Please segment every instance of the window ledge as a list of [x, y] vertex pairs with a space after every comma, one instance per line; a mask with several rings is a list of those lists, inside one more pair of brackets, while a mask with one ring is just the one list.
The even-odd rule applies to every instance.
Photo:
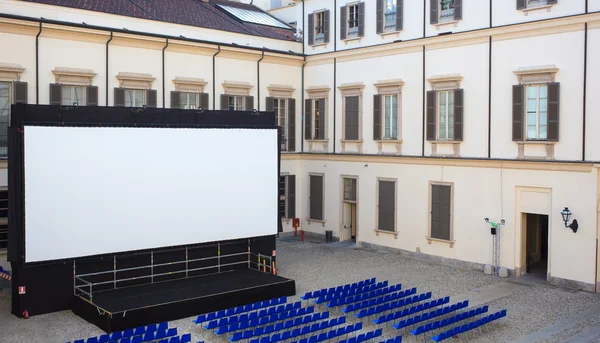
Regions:
[[349, 37], [345, 39], [343, 39], [341, 40], [345, 42], [346, 45], [349, 42], [358, 40], [356, 41], [360, 42], [360, 40], [364, 37], [360, 36], [355, 36], [357, 37]]
[[310, 222], [321, 223], [323, 227], [325, 226], [326, 222], [326, 220], [322, 220], [306, 218], [307, 223], [310, 224], [312, 223]]
[[352, 144], [350, 146], [356, 145], [356, 146], [358, 149], [358, 154], [362, 154], [363, 152], [363, 141], [362, 139], [358, 140], [347, 140], [341, 139], [340, 141], [342, 144], [342, 153], [346, 153], [347, 145], [350, 144]]
[[550, 145], [554, 145], [558, 143], [558, 141], [553, 141], [535, 140], [526, 140], [524, 141], [517, 141], [514, 143], [521, 144], [525, 144]]
[[305, 141], [309, 142], [318, 143], [328, 143], [329, 141], [329, 139], [308, 139]]
[[397, 239], [398, 235], [398, 232], [396, 231], [388, 231], [376, 229], [374, 229], [376, 236], [379, 236], [380, 233], [390, 235], [394, 235], [394, 239]]
[[462, 141], [448, 140], [436, 140], [434, 141], [430, 141], [432, 149], [432, 156], [435, 157], [441, 157], [448, 156], [448, 155], [445, 154], [443, 155], [438, 153], [438, 145], [452, 145], [453, 149], [453, 151], [451, 155], [449, 155], [449, 156], [456, 157], [460, 157], [460, 148]]
[[382, 139], [384, 140], [375, 140], [375, 142], [384, 144], [387, 143], [394, 144], [403, 143], [403, 140], [401, 139], [392, 140], [388, 140]]
[[397, 35], [398, 37], [402, 30], [395, 30], [391, 31], [384, 31], [378, 34], [380, 35], [382, 39], [386, 36], [391, 35]]
[[361, 144], [365, 142], [362, 139], [358, 140], [346, 140], [342, 139], [341, 142], [344, 143], [352, 143]]
[[461, 144], [462, 142], [463, 141], [447, 140], [436, 140], [434, 141], [430, 141], [431, 144]]
[[553, 4], [549, 4], [551, 5], [547, 5], [535, 6], [522, 9], [523, 12], [526, 17], [530, 11], [540, 10], [545, 9], [547, 9], [547, 12], [551, 12], [551, 8], [553, 7]]
[[435, 24], [433, 24], [436, 28], [436, 30], [439, 30], [441, 26], [454, 24], [455, 28], [460, 20], [449, 20], [447, 21], [439, 22]]
[[429, 237], [427, 237], [428, 243], [428, 244], [432, 244], [432, 242], [435, 242], [446, 243], [450, 245], [450, 248], [454, 248], [453, 247], [455, 243], [455, 240], [448, 240], [440, 239]]
[[312, 45], [309, 45], [314, 49], [318, 47], [323, 46], [329, 45], [328, 44], [328, 42], [323, 42], [325, 43], [316, 43]]
[[[524, 141], [514, 141], [518, 146], [518, 159], [531, 159], [550, 160], [554, 160], [554, 146], [559, 142], [557, 141], [530, 140]], [[525, 156], [525, 145], [533, 146], [540, 145], [545, 146], [545, 156]]]

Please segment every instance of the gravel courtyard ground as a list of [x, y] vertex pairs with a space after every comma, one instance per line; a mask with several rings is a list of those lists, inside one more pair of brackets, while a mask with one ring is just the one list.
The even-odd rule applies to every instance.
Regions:
[[[429, 291], [436, 297], [451, 296], [451, 302], [470, 299], [471, 305], [488, 304], [491, 312], [507, 308], [508, 316], [493, 324], [484, 332], [460, 338], [460, 342], [508, 342], [525, 343], [542, 342], [546, 343], [563, 342], [600, 342], [600, 295], [596, 294], [555, 287], [530, 278], [516, 279], [504, 279], [486, 275], [481, 272], [457, 268], [406, 258], [393, 254], [356, 248], [348, 244], [302, 243], [287, 237], [283, 237], [278, 240], [277, 254], [279, 275], [296, 280], [297, 295], [289, 300], [294, 301], [307, 291], [354, 282], [358, 280], [376, 277], [378, 281], [389, 280], [390, 284], [402, 283], [404, 288], [417, 287], [419, 293]], [[101, 334], [99, 329], [67, 311], [32, 317], [26, 320], [16, 318], [10, 314], [10, 295], [7, 290], [0, 290], [0, 343], [38, 342], [43, 343], [60, 343]], [[177, 327], [180, 333], [192, 332], [193, 342], [229, 342], [225, 337], [217, 337], [194, 325], [189, 317], [168, 324]], [[384, 331], [384, 338], [396, 337], [396, 331], [388, 327]], [[368, 329], [376, 329], [373, 323]]]

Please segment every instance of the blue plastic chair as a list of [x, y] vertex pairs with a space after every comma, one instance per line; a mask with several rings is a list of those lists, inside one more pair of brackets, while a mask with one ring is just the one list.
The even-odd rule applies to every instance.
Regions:
[[191, 342], [191, 334], [189, 333], [182, 335], [180, 341], [178, 342], [182, 343], [186, 343]]
[[110, 335], [110, 339], [113, 340], [117, 340], [121, 338], [121, 332], [114, 332]]
[[102, 334], [99, 338], [98, 342], [101, 343], [106, 343], [110, 341], [110, 337], [109, 334]]
[[87, 339], [87, 343], [98, 343], [98, 341], [97, 337], [91, 337]]
[[177, 334], [177, 328], [169, 328], [167, 331], [167, 332], [166, 336], [169, 337], [176, 336]]
[[133, 336], [131, 340], [132, 343], [141, 343], [142, 341], [142, 336], [140, 335], [136, 335], [138, 336]]

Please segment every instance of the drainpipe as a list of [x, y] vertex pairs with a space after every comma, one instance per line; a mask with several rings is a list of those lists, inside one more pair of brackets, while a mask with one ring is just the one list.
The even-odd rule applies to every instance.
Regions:
[[584, 71], [583, 80], [583, 119], [582, 132], [583, 130], [582, 139], [582, 161], [586, 161], [586, 130], [587, 102], [587, 69], [588, 39], [588, 23], [585, 23], [584, 34], [584, 58], [583, 67]]
[[[334, 9], [333, 7], [334, 15], [334, 33], [333, 37], [334, 43], [334, 52], [338, 51], [337, 50], [337, 0], [334, 0]], [[335, 152], [335, 141], [334, 143], [334, 154]]]
[[264, 58], [264, 51], [263, 49], [261, 58], [257, 61], [257, 110], [260, 111], [260, 63]]
[[304, 60], [302, 65], [301, 86], [301, 119], [302, 117], [301, 124], [301, 147], [300, 152], [304, 152], [303, 148], [305, 136], [304, 128], [305, 124], [305, 93], [304, 95], [305, 89], [305, 73], [306, 57], [304, 54]]
[[335, 155], [336, 151], [336, 109], [337, 89], [336, 90], [337, 82], [337, 58], [334, 58], [334, 65], [333, 63], [334, 71], [334, 77], [333, 98], [333, 152]]
[[214, 54], [212, 58], [213, 74], [213, 110], [217, 109], [216, 108], [216, 96], [215, 94], [216, 90], [216, 86], [215, 59], [217, 55], [221, 52], [221, 48], [219, 44], [218, 47], [218, 51]]
[[106, 78], [105, 82], [106, 88], [106, 93], [105, 102], [106, 100], [105, 106], [108, 107], [109, 83], [108, 85], [109, 79], [109, 43], [112, 41], [113, 37], [113, 33], [111, 30], [110, 34], [110, 38], [106, 43]]
[[39, 104], [39, 37], [42, 31], [42, 22], [40, 19], [39, 26], [39, 31], [36, 36], [36, 44], [35, 42], [36, 50], [36, 104]]
[[166, 40], [166, 44], [162, 50], [162, 99], [162, 105], [164, 109], [165, 107], [165, 51], [169, 44], [169, 41], [167, 37]]

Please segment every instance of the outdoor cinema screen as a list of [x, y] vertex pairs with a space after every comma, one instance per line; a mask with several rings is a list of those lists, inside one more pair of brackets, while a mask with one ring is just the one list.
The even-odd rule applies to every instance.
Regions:
[[25, 262], [35, 262], [155, 248], [270, 235], [276, 235], [278, 227], [278, 134], [276, 129], [249, 129], [85, 127], [24, 126], [25, 229]]

